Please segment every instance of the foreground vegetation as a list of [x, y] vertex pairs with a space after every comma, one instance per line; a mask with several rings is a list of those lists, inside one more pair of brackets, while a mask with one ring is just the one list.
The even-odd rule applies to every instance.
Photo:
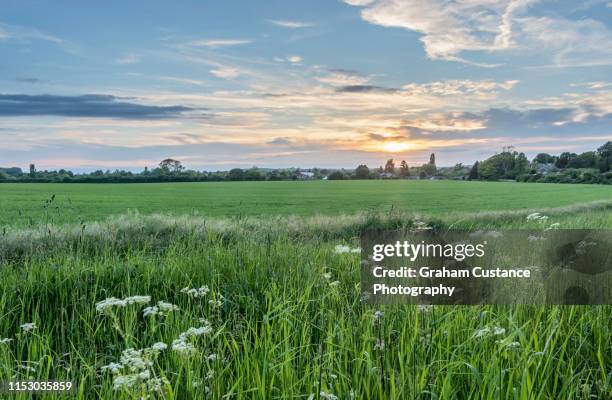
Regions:
[[427, 181], [386, 180], [378, 181], [249, 182], [132, 184], [79, 185], [61, 184], [14, 184], [0, 185], [0, 230], [4, 226], [33, 226], [40, 222], [54, 224], [89, 222], [124, 213], [129, 209], [143, 214], [162, 213], [213, 216], [283, 215], [350, 214], [362, 211], [400, 211], [442, 215], [452, 212], [471, 212], [564, 206], [598, 200], [612, 199], [612, 187], [595, 185], [552, 185], [503, 182]]
[[544, 223], [525, 218], [531, 211], [463, 213], [419, 217], [397, 211], [339, 216], [214, 218], [133, 214], [85, 224], [5, 229], [0, 249], [0, 285], [0, 379], [72, 379], [76, 382], [78, 398], [203, 398], [402, 399], [409, 398], [438, 399], [606, 399], [612, 397], [612, 307], [499, 307], [368, 307], [360, 304], [359, 257], [337, 245], [356, 246], [359, 231], [365, 227], [406, 228], [423, 221], [435, 229], [488, 227], [545, 228], [557, 223], [564, 228], [594, 227], [612, 228], [612, 202], [605, 201], [578, 206], [536, 210], [550, 217]]

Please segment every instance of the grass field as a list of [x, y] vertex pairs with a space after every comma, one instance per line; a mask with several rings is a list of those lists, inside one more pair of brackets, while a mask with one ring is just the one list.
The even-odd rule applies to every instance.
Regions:
[[[302, 215], [352, 213], [371, 210], [388, 211], [393, 207], [398, 210], [421, 212], [437, 216], [451, 212], [476, 212], [486, 210], [508, 210], [547, 207], [557, 207], [597, 200], [612, 199], [612, 186], [597, 185], [525, 184], [509, 182], [496, 183], [451, 181], [390, 181], [340, 181], [187, 183], [138, 184], [0, 184], [0, 225], [27, 225], [38, 220], [56, 223], [98, 220], [110, 215], [122, 214], [128, 210], [136, 210], [144, 214], [156, 213], [189, 214], [197, 213], [204, 216], [269, 215]], [[45, 202], [54, 195], [56, 199], [45, 209]]]
[[[359, 254], [336, 252], [336, 245], [357, 246], [362, 227], [411, 227], [418, 221], [440, 228], [517, 228], [544, 229], [557, 222], [561, 228], [612, 228], [611, 188], [594, 186], [448, 182], [327, 182], [86, 186], [74, 185], [1, 185], [2, 220], [6, 225], [22, 206], [35, 220], [31, 229], [20, 220], [4, 229], [0, 243], [0, 379], [74, 379], [77, 398], [262, 399], [612, 399], [612, 306], [367, 307], [360, 303]], [[71, 222], [79, 212], [86, 223], [41, 225], [40, 203], [53, 192], [58, 203], [70, 197], [79, 211], [71, 215], [60, 209], [53, 222]], [[130, 214], [92, 223], [109, 214], [122, 214], [127, 208], [174, 213], [179, 216]], [[545, 223], [525, 219], [534, 210], [549, 216]], [[331, 214], [293, 217], [286, 214], [318, 214]], [[419, 216], [398, 209], [420, 211]], [[372, 208], [384, 209], [378, 213], [366, 212]], [[234, 211], [225, 201], [241, 207]], [[202, 215], [194, 217], [190, 205]]]

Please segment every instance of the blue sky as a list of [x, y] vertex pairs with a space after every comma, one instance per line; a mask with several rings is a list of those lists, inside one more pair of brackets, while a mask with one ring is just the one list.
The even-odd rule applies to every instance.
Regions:
[[25, 166], [33, 161], [39, 169], [64, 168], [79, 170], [152, 167], [167, 156], [179, 159], [189, 168], [213, 170], [237, 167], [353, 167], [362, 163], [377, 167], [390, 157], [420, 165], [434, 151], [439, 164], [473, 163], [509, 145], [532, 156], [539, 152], [591, 151], [612, 137], [612, 1], [463, 0], [189, 1], [100, 2], [4, 0], [0, 20], [0, 166]]

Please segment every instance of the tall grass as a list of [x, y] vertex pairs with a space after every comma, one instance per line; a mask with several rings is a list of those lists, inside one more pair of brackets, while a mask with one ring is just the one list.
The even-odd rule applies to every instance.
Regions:
[[[359, 254], [339, 254], [334, 251], [336, 244], [355, 244], [362, 227], [402, 227], [421, 220], [443, 230], [452, 227], [542, 227], [525, 219], [526, 212], [473, 216], [451, 215], [441, 219], [395, 213], [333, 217], [212, 219], [181, 217], [128, 215], [86, 225], [52, 226], [26, 230], [6, 230], [1, 243], [0, 339], [12, 339], [0, 345], [0, 379], [70, 379], [76, 382], [76, 398], [138, 398], [195, 399], [203, 398], [286, 399], [353, 399], [612, 399], [612, 306], [585, 307], [571, 306], [387, 307], [379, 310], [360, 304]], [[151, 358], [152, 364], [131, 388], [114, 389], [119, 376], [133, 375], [126, 366], [115, 374], [103, 367], [120, 361], [123, 350], [149, 348], [160, 341], [170, 346]], [[564, 227], [612, 227], [609, 202], [576, 209], [546, 210], [550, 223], [559, 222]], [[137, 295], [151, 296], [149, 303], [110, 307], [104, 314], [96, 311], [96, 303], [112, 297], [119, 299]], [[172, 349], [172, 343], [191, 328], [203, 327], [208, 320], [212, 331], [185, 339], [196, 349], [189, 355]], [[173, 303], [180, 308], [164, 315], [143, 316], [143, 309], [160, 301]], [[201, 298], [180, 290], [205, 286], [211, 290]], [[26, 333], [19, 325], [32, 322], [38, 327]]]

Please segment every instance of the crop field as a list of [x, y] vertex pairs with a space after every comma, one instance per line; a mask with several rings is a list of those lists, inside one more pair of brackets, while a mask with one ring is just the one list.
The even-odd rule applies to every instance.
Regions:
[[137, 211], [142, 214], [167, 213], [175, 215], [192, 214], [212, 216], [351, 214], [356, 212], [397, 210], [439, 215], [455, 212], [477, 212], [489, 210], [512, 210], [529, 208], [558, 207], [598, 200], [612, 200], [612, 187], [603, 185], [528, 184], [509, 182], [409, 181], [390, 180], [386, 181], [339, 181], [186, 183], [137, 184], [0, 184], [0, 225], [32, 225], [40, 222], [59, 223], [99, 220], [107, 216], [123, 214], [128, 210]]
[[[359, 255], [343, 249], [357, 247], [360, 230], [367, 227], [394, 228], [428, 225], [436, 229], [471, 228], [612, 228], [612, 188], [601, 186], [502, 183], [377, 181], [373, 182], [304, 182], [107, 185], [0, 185], [0, 286], [0, 379], [73, 380], [73, 397], [85, 399], [469, 399], [612, 399], [612, 306], [365, 306], [360, 302]], [[540, 220], [526, 218], [534, 210], [549, 218]], [[46, 210], [41, 207], [55, 194]], [[68, 398], [59, 394], [48, 398]]]

